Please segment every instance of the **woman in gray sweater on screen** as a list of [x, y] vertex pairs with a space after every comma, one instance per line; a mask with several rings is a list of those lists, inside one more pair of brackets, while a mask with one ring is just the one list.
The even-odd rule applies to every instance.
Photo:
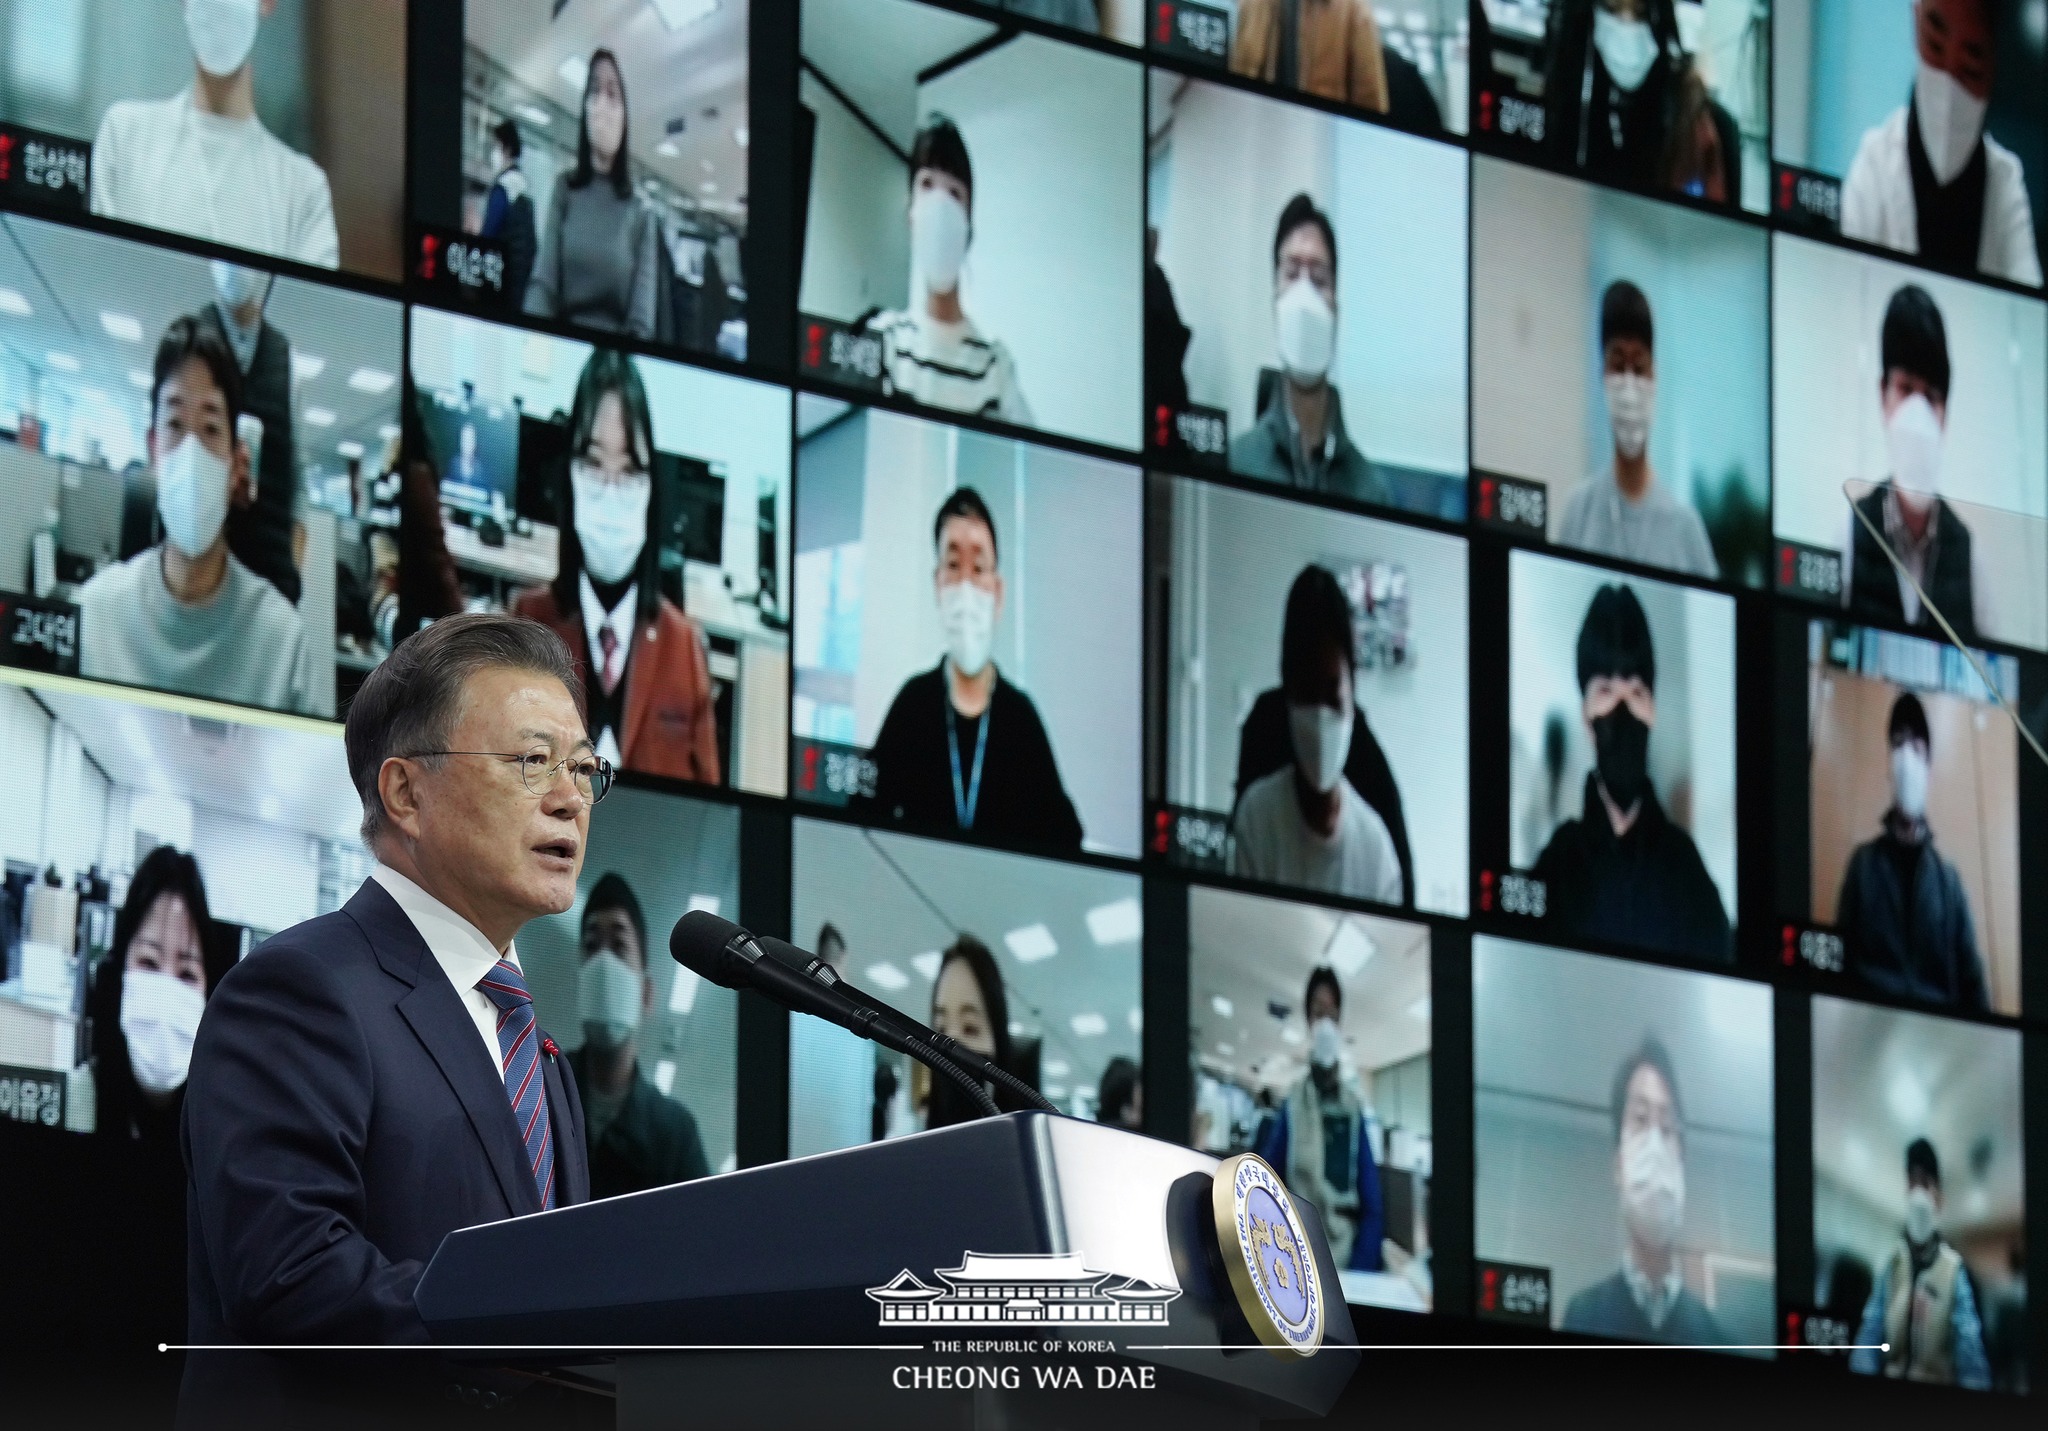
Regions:
[[544, 225], [540, 250], [524, 300], [527, 314], [648, 340], [655, 337], [658, 291], [657, 266], [663, 254], [659, 221], [652, 209], [635, 194], [629, 176], [628, 114], [624, 78], [615, 54], [603, 48], [592, 53], [585, 83], [576, 166], [556, 180]]

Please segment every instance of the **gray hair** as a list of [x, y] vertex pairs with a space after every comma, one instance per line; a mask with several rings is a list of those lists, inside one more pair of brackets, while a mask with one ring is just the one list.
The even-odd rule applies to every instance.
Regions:
[[385, 759], [446, 749], [465, 686], [470, 677], [488, 668], [522, 670], [559, 679], [582, 712], [583, 682], [567, 647], [553, 630], [531, 619], [500, 612], [469, 612], [438, 620], [406, 639], [366, 678], [348, 710], [344, 735], [349, 771], [363, 805], [361, 839], [370, 847], [389, 824], [377, 781]]

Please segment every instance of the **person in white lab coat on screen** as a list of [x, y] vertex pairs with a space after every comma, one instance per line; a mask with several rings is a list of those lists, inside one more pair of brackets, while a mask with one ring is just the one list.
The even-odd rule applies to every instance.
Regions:
[[1919, 255], [1947, 267], [1969, 269], [2018, 283], [2040, 287], [2042, 272], [2021, 159], [1984, 131], [1985, 120], [1995, 73], [1996, 0], [1916, 0], [1912, 7], [1917, 60], [1912, 90], [1905, 103], [1863, 136], [1842, 189], [1840, 227], [1844, 236]]
[[93, 213], [325, 268], [339, 267], [339, 242], [327, 176], [316, 162], [290, 148], [267, 129], [255, 113], [252, 53], [261, 20], [274, 14], [281, 0], [182, 0], [195, 66], [192, 85], [166, 100], [122, 100], [109, 107], [93, 145], [90, 207]]

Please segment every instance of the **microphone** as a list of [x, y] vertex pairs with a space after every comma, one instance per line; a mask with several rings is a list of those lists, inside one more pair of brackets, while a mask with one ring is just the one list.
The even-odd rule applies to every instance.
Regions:
[[755, 941], [772, 958], [800, 971], [808, 980], [844, 995], [849, 1001], [869, 1008], [965, 1067], [1004, 1086], [1040, 1110], [1056, 1113], [1061, 1111], [1034, 1088], [989, 1057], [962, 1044], [873, 997], [840, 976], [831, 966], [819, 957], [777, 938], [762, 936]]
[[910, 1020], [893, 1019], [885, 1011], [854, 1000], [838, 989], [813, 979], [781, 958], [767, 956], [758, 939], [742, 927], [702, 910], [687, 912], [672, 929], [669, 950], [678, 963], [713, 983], [732, 989], [754, 989], [786, 1009], [819, 1017], [915, 1059], [954, 1080], [972, 1096], [985, 1115], [994, 1116], [1000, 1111], [980, 1082], [928, 1040], [939, 1037]]

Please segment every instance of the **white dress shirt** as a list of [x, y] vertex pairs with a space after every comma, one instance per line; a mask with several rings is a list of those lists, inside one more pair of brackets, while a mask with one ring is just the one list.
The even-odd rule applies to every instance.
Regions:
[[[601, 631], [611, 629], [615, 642], [611, 662], [603, 670], [602, 678], [607, 695], [622, 677], [633, 639], [637, 602], [637, 582], [629, 583], [616, 608], [606, 611], [586, 572], [579, 580], [580, 603], [590, 661], [595, 665], [605, 662]], [[594, 751], [617, 767], [623, 763], [620, 745], [611, 725], [607, 724], [600, 733]]]
[[[501, 1009], [476, 986], [495, 966], [501, 956], [479, 929], [403, 874], [379, 862], [370, 875], [390, 894], [411, 921], [461, 998], [489, 1054], [493, 1068], [503, 1068], [496, 1029]], [[503, 957], [523, 972], [514, 947], [508, 944]]]

